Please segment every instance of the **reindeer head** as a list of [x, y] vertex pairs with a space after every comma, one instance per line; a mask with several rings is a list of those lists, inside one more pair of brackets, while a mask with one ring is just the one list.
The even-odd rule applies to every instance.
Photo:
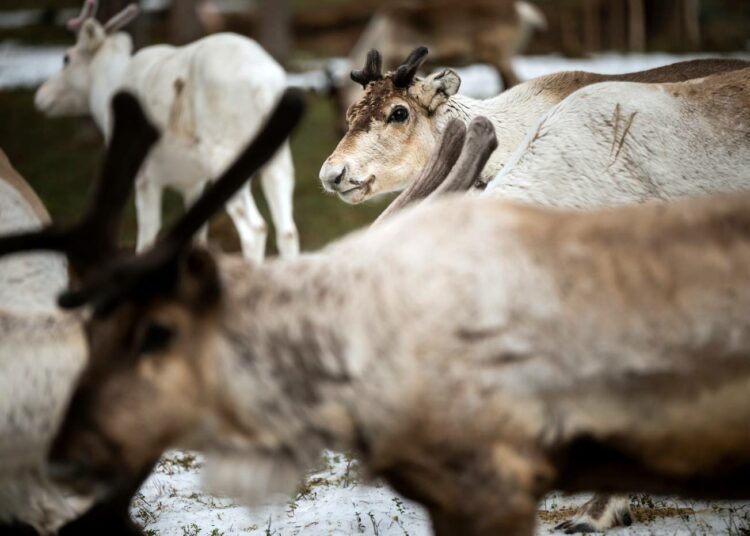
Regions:
[[130, 56], [132, 44], [129, 38], [123, 34], [117, 34], [118, 30], [130, 23], [139, 13], [137, 4], [131, 4], [103, 25], [94, 18], [97, 8], [97, 0], [86, 0], [80, 15], [68, 22], [68, 28], [77, 34], [76, 44], [67, 50], [64, 57], [62, 70], [44, 83], [37, 91], [35, 97], [35, 104], [38, 110], [50, 116], [60, 116], [83, 115], [89, 113], [89, 99], [92, 82], [92, 67], [105, 44], [119, 49], [123, 56]]
[[412, 52], [403, 64], [394, 71], [382, 74], [382, 58], [376, 50], [370, 50], [364, 69], [351, 72], [352, 79], [363, 86], [365, 91], [359, 100], [347, 112], [348, 131], [321, 168], [320, 178], [326, 190], [337, 193], [342, 200], [351, 203], [359, 203], [375, 195], [402, 189], [414, 180], [428, 160], [438, 142], [441, 126], [435, 120], [436, 113], [459, 89], [460, 79], [454, 71], [446, 68], [423, 79], [415, 77], [428, 52], [425, 47], [419, 47]]
[[294, 92], [286, 92], [256, 139], [202, 196], [148, 251], [136, 256], [114, 255], [119, 217], [133, 185], [135, 175], [157, 135], [145, 136], [143, 132], [154, 132], [134, 98], [119, 93], [113, 102], [114, 132], [105, 167], [85, 218], [69, 230], [50, 229], [0, 239], [0, 255], [21, 251], [47, 249], [65, 252], [79, 277], [80, 284], [60, 297], [60, 305], [67, 308], [91, 305], [91, 314], [85, 322], [90, 359], [82, 374], [51, 453], [57, 478], [88, 492], [100, 485], [127, 484], [149, 469], [167, 445], [188, 443], [192, 434], [222, 410], [216, 406], [218, 388], [213, 375], [214, 335], [222, 310], [222, 287], [216, 264], [208, 251], [192, 246], [192, 237], [244, 182], [273, 156], [302, 116], [303, 102]]

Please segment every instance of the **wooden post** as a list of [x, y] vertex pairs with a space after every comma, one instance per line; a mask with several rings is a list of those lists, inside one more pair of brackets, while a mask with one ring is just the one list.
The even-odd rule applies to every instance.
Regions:
[[646, 46], [645, 18], [643, 0], [628, 0], [628, 38], [630, 51], [641, 52], [645, 51]]
[[586, 52], [593, 52], [601, 50], [601, 0], [586, 0], [584, 6], [584, 46]]
[[691, 50], [698, 50], [701, 44], [700, 25], [700, 0], [684, 0], [681, 3], [682, 5], [683, 25], [685, 38], [687, 47]]
[[260, 0], [260, 19], [259, 38], [260, 42], [269, 53], [278, 61], [283, 64], [287, 60], [292, 48], [291, 23], [291, 11], [288, 0]]
[[202, 36], [204, 32], [196, 11], [196, 2], [193, 0], [172, 0], [172, 4], [169, 11], [168, 20], [168, 33], [170, 41], [176, 45], [182, 45], [193, 41]]

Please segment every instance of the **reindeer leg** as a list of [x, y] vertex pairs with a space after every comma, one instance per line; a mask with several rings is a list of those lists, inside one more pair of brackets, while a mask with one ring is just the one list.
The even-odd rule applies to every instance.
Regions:
[[293, 215], [294, 170], [288, 141], [281, 148], [271, 161], [260, 171], [262, 188], [267, 201], [276, 231], [276, 242], [279, 253], [282, 258], [293, 258], [299, 255], [299, 238]]
[[574, 517], [556, 526], [557, 530], [563, 530], [566, 534], [594, 532], [601, 532], [607, 529], [622, 525], [629, 527], [632, 523], [632, 514], [630, 508], [630, 502], [627, 496], [607, 494], [595, 494], [591, 499], [579, 508]]
[[430, 455], [415, 452], [410, 462], [403, 462], [383, 473], [390, 484], [400, 493], [425, 505], [429, 512], [436, 536], [460, 535], [465, 536], [531, 536], [534, 532], [538, 500], [551, 483], [552, 470], [546, 459], [530, 448], [500, 443], [485, 449], [470, 448], [452, 452], [445, 450], [436, 455], [436, 449], [430, 449]]
[[245, 184], [239, 191], [227, 204], [226, 209], [239, 233], [243, 256], [248, 259], [261, 263], [264, 257], [267, 233], [267, 226], [252, 197], [249, 184]]

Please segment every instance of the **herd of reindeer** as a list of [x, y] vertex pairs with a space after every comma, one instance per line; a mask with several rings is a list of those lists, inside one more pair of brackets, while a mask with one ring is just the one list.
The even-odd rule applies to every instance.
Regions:
[[[351, 452], [365, 472], [427, 508], [435, 535], [528, 535], [534, 532], [537, 503], [550, 490], [597, 492], [561, 529], [569, 533], [597, 531], [633, 522], [626, 493], [634, 491], [702, 498], [750, 500], [750, 62], [724, 59], [695, 60], [620, 76], [564, 71], [520, 84], [488, 100], [474, 100], [458, 93], [461, 80], [451, 68], [419, 76], [428, 49], [420, 47], [387, 73], [376, 49], [350, 77], [364, 89], [347, 113], [348, 131], [319, 171], [323, 188], [354, 204], [386, 192], [401, 192], [373, 224], [314, 253], [301, 254], [292, 213], [293, 167], [288, 138], [303, 114], [303, 98], [286, 87], [284, 70], [254, 41], [232, 34], [215, 34], [183, 47], [151, 46], [133, 54], [129, 36], [119, 30], [138, 14], [131, 6], [103, 25], [96, 21], [96, 0], [86, 0], [82, 13], [68, 25], [78, 36], [59, 73], [39, 87], [35, 106], [49, 116], [91, 114], [104, 135], [108, 151], [81, 218], [68, 228], [52, 224], [44, 206], [3, 155], [0, 168], [0, 280], [0, 534], [139, 534], [128, 516], [128, 503], [166, 449], [193, 449], [205, 453], [207, 486], [249, 501], [294, 489], [325, 448]], [[242, 256], [206, 247], [206, 222], [225, 205], [240, 235]], [[267, 228], [250, 195], [249, 178], [258, 174], [269, 203], [281, 258], [263, 263]], [[161, 191], [167, 186], [182, 193], [190, 208], [160, 234]], [[124, 251], [118, 241], [123, 209], [134, 191], [139, 233], [135, 252]]]

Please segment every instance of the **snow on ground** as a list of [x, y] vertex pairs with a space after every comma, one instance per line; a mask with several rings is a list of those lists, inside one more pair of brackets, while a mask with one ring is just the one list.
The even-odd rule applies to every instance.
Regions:
[[[310, 474], [295, 497], [277, 496], [262, 505], [243, 507], [230, 500], [212, 496], [200, 490], [201, 459], [190, 453], [174, 451], [165, 456], [156, 471], [144, 485], [132, 505], [132, 514], [150, 536], [219, 536], [242, 535], [277, 536], [345, 536], [361, 534], [371, 536], [427, 536], [431, 534], [428, 518], [424, 510], [399, 496], [382, 484], [365, 484], [359, 480], [356, 462], [341, 454], [326, 452], [318, 469]], [[636, 521], [630, 528], [619, 528], [608, 532], [613, 536], [641, 536], [659, 534], [682, 536], [718, 534], [745, 536], [750, 532], [750, 503], [688, 501], [642, 495], [631, 496]], [[540, 505], [538, 535], [555, 534], [554, 526], [568, 517], [590, 496], [586, 495], [564, 496], [555, 492], [544, 499]]]
[[[718, 56], [710, 54], [675, 55], [665, 54], [627, 54], [606, 53], [593, 55], [589, 58], [573, 59], [553, 55], [539, 56], [521, 56], [514, 59], [514, 67], [521, 79], [525, 80], [546, 74], [566, 70], [585, 70], [606, 74], [622, 73], [652, 68], [690, 59]], [[18, 87], [35, 87], [61, 68], [65, 47], [30, 47], [7, 42], [0, 45], [0, 90]], [[502, 84], [495, 70], [487, 65], [479, 64], [456, 69], [462, 78], [461, 93], [478, 98], [486, 98], [501, 92]], [[322, 69], [318, 68], [288, 75], [290, 85], [321, 92], [327, 89], [331, 77]], [[346, 60], [339, 58], [328, 60], [329, 71], [335, 79], [348, 79], [349, 66]], [[750, 59], [750, 52], [739, 52], [722, 57]]]

